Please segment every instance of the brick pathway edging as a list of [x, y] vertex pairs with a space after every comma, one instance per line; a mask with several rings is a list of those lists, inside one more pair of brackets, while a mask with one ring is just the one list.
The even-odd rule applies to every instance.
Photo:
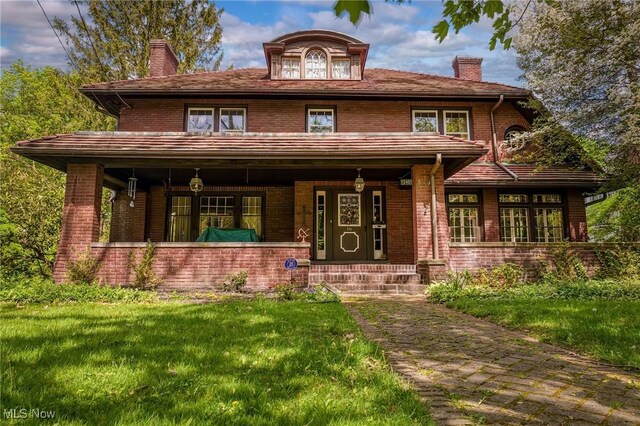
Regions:
[[[510, 330], [484, 320], [438, 305], [429, 304], [423, 299], [367, 298], [346, 300], [344, 304], [360, 326], [364, 335], [381, 346], [392, 368], [409, 382], [431, 409], [432, 418], [439, 424], [457, 425], [486, 422], [490, 424], [620, 424], [640, 425], [640, 376], [598, 363], [552, 345], [541, 343], [521, 332]], [[373, 320], [367, 320], [360, 310]]]

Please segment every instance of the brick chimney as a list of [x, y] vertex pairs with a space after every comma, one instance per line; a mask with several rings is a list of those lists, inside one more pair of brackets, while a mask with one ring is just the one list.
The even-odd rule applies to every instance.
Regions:
[[482, 81], [482, 69], [481, 65], [483, 60], [482, 58], [464, 57], [456, 56], [452, 63], [455, 78], [465, 79], [469, 80]]
[[152, 77], [174, 75], [176, 74], [179, 61], [168, 42], [163, 39], [152, 39], [150, 42], [150, 57], [149, 76]]

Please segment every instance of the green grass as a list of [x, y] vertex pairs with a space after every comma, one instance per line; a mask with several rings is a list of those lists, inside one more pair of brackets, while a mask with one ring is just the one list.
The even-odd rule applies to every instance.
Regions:
[[520, 299], [480, 300], [469, 297], [460, 297], [448, 302], [447, 305], [473, 315], [483, 317], [512, 328], [522, 329], [544, 341], [568, 346], [579, 351], [615, 365], [627, 366], [640, 369], [640, 301], [612, 300], [558, 300]]
[[[195, 305], [170, 303], [105, 305], [85, 303], [45, 306], [34, 305], [23, 307], [0, 305], [0, 409], [33, 408], [56, 411], [56, 421], [65, 424], [305, 424], [424, 424], [430, 422], [429, 413], [413, 391], [408, 389], [386, 365], [377, 347], [361, 336], [356, 324], [340, 304], [281, 303], [264, 300]], [[33, 418], [22, 424], [42, 422]]]

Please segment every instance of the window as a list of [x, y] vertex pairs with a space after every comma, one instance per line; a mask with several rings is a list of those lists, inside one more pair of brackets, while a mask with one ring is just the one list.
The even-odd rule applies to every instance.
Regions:
[[468, 111], [444, 111], [444, 132], [446, 135], [450, 135], [459, 137], [463, 139], [469, 139], [470, 134], [469, 127]]
[[191, 208], [192, 198], [189, 196], [173, 196], [171, 199], [171, 205], [169, 225], [169, 233], [168, 240], [172, 242], [184, 242], [191, 241]]
[[521, 127], [517, 126], [512, 126], [505, 132], [504, 141], [504, 146], [506, 151], [510, 152], [517, 151], [523, 149], [526, 145], [526, 141], [523, 135], [525, 133], [525, 129]]
[[219, 127], [221, 132], [230, 131], [245, 131], [245, 109], [236, 109], [220, 108], [220, 120]]
[[413, 132], [438, 132], [438, 122], [437, 111], [413, 110]]
[[500, 228], [501, 240], [507, 242], [524, 242], [528, 241], [543, 242], [559, 242], [564, 239], [563, 200], [561, 195], [556, 193], [541, 193], [529, 194], [522, 193], [518, 194], [499, 194], [500, 212]]
[[289, 79], [300, 79], [300, 59], [283, 59], [282, 64], [282, 78]]
[[248, 229], [254, 229], [259, 237], [262, 235], [262, 196], [242, 196], [242, 205], [241, 228]]
[[335, 131], [334, 120], [334, 109], [308, 109], [307, 126], [307, 131], [311, 133], [322, 133], [333, 132]]
[[325, 53], [319, 50], [312, 50], [307, 53], [305, 60], [305, 78], [310, 79], [327, 79], [327, 59]]
[[200, 222], [199, 232], [202, 233], [208, 226], [225, 229], [234, 227], [234, 196], [202, 196], [200, 199], [200, 215], [199, 224]]
[[481, 238], [481, 229], [479, 219], [479, 211], [480, 203], [479, 194], [472, 193], [447, 194], [448, 212], [448, 217], [450, 233], [450, 242], [478, 242]]
[[337, 59], [332, 60], [332, 78], [337, 79], [350, 79], [350, 62], [347, 58], [347, 60]]
[[187, 132], [214, 132], [214, 108], [188, 108]]

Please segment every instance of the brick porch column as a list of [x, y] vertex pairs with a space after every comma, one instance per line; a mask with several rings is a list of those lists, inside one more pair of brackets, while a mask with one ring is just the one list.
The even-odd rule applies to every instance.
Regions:
[[67, 169], [67, 174], [63, 215], [60, 239], [54, 269], [54, 280], [59, 283], [65, 280], [67, 272], [66, 268], [67, 262], [75, 257], [78, 252], [88, 249], [90, 243], [98, 241], [99, 237], [99, 231], [103, 177], [103, 166], [96, 164], [68, 164]]
[[567, 191], [567, 216], [569, 228], [569, 241], [582, 242], [588, 241], [587, 221], [586, 212], [586, 207], [584, 201], [584, 197], [580, 190], [574, 189]]

